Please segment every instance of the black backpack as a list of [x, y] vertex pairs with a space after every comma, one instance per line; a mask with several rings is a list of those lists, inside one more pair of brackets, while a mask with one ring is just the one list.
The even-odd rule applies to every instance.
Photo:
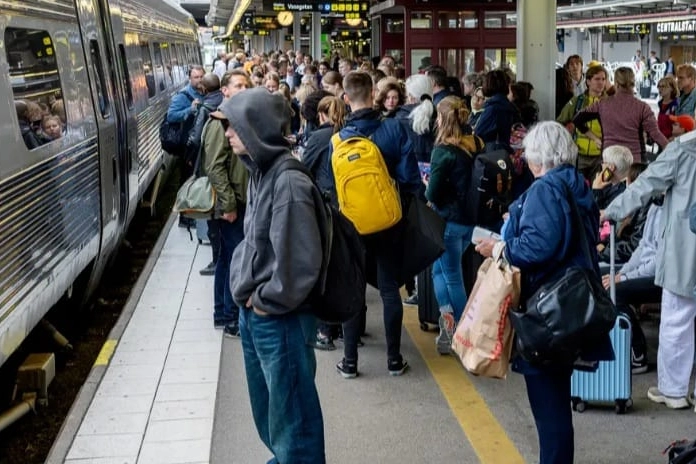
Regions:
[[317, 211], [322, 239], [323, 256], [320, 276], [309, 298], [313, 314], [319, 319], [331, 323], [341, 323], [349, 321], [361, 312], [365, 304], [366, 279], [365, 274], [365, 250], [359, 234], [351, 222], [332, 205], [328, 197], [321, 194], [310, 171], [300, 162], [294, 158], [282, 161], [275, 171], [275, 178], [285, 170], [296, 170], [305, 173], [314, 183], [315, 204], [323, 206], [323, 211]]
[[471, 223], [497, 231], [502, 224], [502, 218], [512, 200], [513, 172], [513, 164], [508, 151], [504, 147], [494, 150], [479, 152], [474, 159], [468, 201], [472, 205], [474, 205], [471, 219]]
[[669, 459], [668, 464], [696, 464], [696, 441], [681, 440], [673, 443], [664, 451], [669, 453], [667, 454]]
[[[166, 112], [159, 129], [159, 136], [162, 149], [174, 156], [181, 156], [185, 155], [189, 131], [191, 130], [194, 118], [190, 116], [182, 122], [170, 123], [167, 119]], [[182, 95], [183, 93], [191, 102], [195, 99], [189, 93], [181, 91]]]

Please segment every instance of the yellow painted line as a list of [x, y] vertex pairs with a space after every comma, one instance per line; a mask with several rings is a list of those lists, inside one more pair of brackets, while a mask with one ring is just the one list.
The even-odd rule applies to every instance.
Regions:
[[405, 306], [403, 324], [420, 353], [447, 401], [449, 406], [482, 464], [525, 464], [525, 461], [503, 428], [494, 416], [483, 399], [469, 379], [468, 375], [455, 358], [438, 354], [434, 343], [435, 333], [421, 331], [416, 310]]
[[99, 354], [94, 363], [94, 366], [100, 366], [107, 365], [110, 359], [113, 354], [118, 341], [114, 339], [108, 339], [104, 344], [101, 349]]

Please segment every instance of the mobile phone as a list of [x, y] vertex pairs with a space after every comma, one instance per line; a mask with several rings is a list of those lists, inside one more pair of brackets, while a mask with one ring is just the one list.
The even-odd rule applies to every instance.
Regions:
[[607, 182], [611, 180], [613, 176], [613, 172], [611, 169], [607, 168], [606, 168], [602, 171], [601, 175], [601, 178], [603, 182]]

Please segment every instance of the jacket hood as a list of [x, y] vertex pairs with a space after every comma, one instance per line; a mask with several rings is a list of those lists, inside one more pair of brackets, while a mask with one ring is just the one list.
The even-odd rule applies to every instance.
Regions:
[[203, 102], [203, 104], [213, 111], [219, 107], [222, 102], [224, 98], [223, 94], [220, 90], [216, 90], [205, 95]]
[[226, 100], [221, 104], [219, 109], [242, 141], [255, 165], [263, 172], [267, 171], [276, 159], [284, 154], [289, 154], [290, 150], [289, 143], [284, 135], [290, 124], [290, 107], [286, 99], [280, 95], [270, 93], [265, 88], [259, 87], [241, 92]]
[[[349, 133], [344, 131], [349, 128], [355, 128], [361, 134], [367, 136], [371, 135], [380, 125], [381, 121], [380, 114], [377, 110], [366, 108], [350, 113], [346, 118], [344, 127], [341, 131], [342, 134]], [[344, 138], [344, 134], [340, 137]]]
[[[581, 210], [589, 212], [593, 210], [595, 201], [590, 187], [582, 174], [570, 165], [565, 164], [550, 170], [542, 177], [538, 180], [545, 180], [557, 186], [562, 187], [558, 181], [560, 181], [569, 187], [578, 206]], [[565, 195], [562, 189], [560, 192], [564, 197]]]

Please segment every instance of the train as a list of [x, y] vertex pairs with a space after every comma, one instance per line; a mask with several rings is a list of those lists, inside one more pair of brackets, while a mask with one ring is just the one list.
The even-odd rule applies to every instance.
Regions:
[[[8, 359], [34, 327], [61, 298], [71, 298], [76, 307], [84, 303], [100, 281], [113, 258], [139, 205], [163, 168], [172, 160], [160, 146], [159, 129], [172, 96], [188, 83], [188, 67], [201, 61], [197, 24], [189, 13], [169, 0], [0, 0], [0, 33], [4, 45], [0, 50], [0, 99], [8, 110], [0, 113], [0, 366]], [[61, 129], [49, 138], [40, 126], [52, 118]]]

